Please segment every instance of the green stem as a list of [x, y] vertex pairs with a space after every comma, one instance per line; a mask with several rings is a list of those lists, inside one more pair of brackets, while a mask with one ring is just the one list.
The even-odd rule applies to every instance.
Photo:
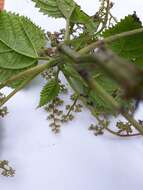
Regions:
[[78, 95], [77, 95], [73, 103], [70, 107], [66, 115], [65, 114], [65, 118], [66, 120], [72, 111], [78, 100], [80, 96]]
[[137, 29], [121, 33], [108, 37], [102, 40], [97, 41], [87, 46], [79, 51], [80, 54], [84, 54], [89, 52], [94, 49], [100, 46], [101, 44], [106, 43], [110, 43], [115, 41], [121, 38], [134, 35], [140, 33], [142, 33], [143, 32], [143, 28], [138, 28], [140, 29]]
[[127, 97], [132, 98], [137, 98], [141, 96], [142, 94], [142, 90], [141, 85], [142, 87], [143, 81], [142, 76], [139, 70], [136, 66], [132, 64], [132, 65], [127, 61], [123, 59], [122, 59], [110, 50], [106, 49], [107, 48], [101, 49], [103, 48], [100, 49], [92, 55], [82, 55], [79, 53], [75, 51], [68, 46], [62, 44], [58, 47], [62, 52], [74, 61], [75, 63], [79, 63], [79, 66], [78, 64], [76, 65], [77, 69], [80, 68], [83, 63], [85, 63], [84, 68], [86, 65], [86, 70], [91, 71], [99, 66], [103, 71], [107, 73], [110, 78], [114, 79], [124, 90]]
[[20, 73], [15, 76], [11, 77], [12, 78], [5, 80], [7, 81], [3, 81], [0, 85], [0, 89], [11, 83], [24, 77], [28, 77], [35, 74], [36, 77], [39, 73], [40, 73], [44, 71], [46, 69], [56, 66], [58, 64], [58, 60], [54, 59], [52, 61], [51, 59], [48, 63], [42, 64], [39, 65], [24, 71]]
[[107, 127], [104, 129], [106, 130], [110, 133], [117, 136], [122, 137], [131, 137], [140, 136], [141, 134], [140, 133], [128, 134], [119, 134], [119, 133], [114, 131]]
[[103, 128], [104, 129], [110, 133], [117, 136], [122, 137], [132, 137], [142, 135], [140, 133], [126, 134], [121, 134], [115, 131], [114, 131], [107, 126], [109, 125], [104, 126], [106, 125], [103, 126], [102, 122], [102, 121], [99, 117], [94, 110], [96, 109], [94, 108], [91, 106], [90, 105], [90, 110], [93, 110], [93, 114], [101, 126], [102, 124]]
[[114, 17], [109, 11], [109, 14], [116, 24], [118, 23], [118, 19], [117, 21], [116, 17]]
[[38, 57], [38, 60], [43, 60], [48, 61], [52, 58], [45, 56], [47, 57]]
[[64, 38], [64, 42], [71, 40], [70, 39], [70, 20], [68, 18], [66, 21], [66, 30]]
[[27, 80], [22, 83], [20, 84], [22, 85], [20, 85], [8, 95], [0, 105], [1, 108], [8, 100], [9, 100], [18, 92], [26, 86], [36, 75], [34, 75]]
[[[130, 115], [122, 110], [121, 111], [121, 107], [116, 100], [105, 91], [98, 83], [89, 76], [88, 72], [85, 71], [83, 75], [82, 76], [82, 77], [85, 81], [89, 85], [91, 89], [95, 90], [99, 96], [100, 97], [106, 102], [104, 103], [108, 102], [114, 109], [122, 114], [143, 136], [143, 127]], [[62, 45], [58, 48], [68, 56], [73, 59], [74, 62], [78, 61], [80, 57], [79, 53], [77, 53], [71, 50], [71, 49], [64, 45]], [[74, 64], [74, 66], [76, 70], [78, 69]], [[85, 73], [85, 77], [84, 75]], [[81, 73], [80, 74], [81, 76]]]
[[120, 111], [121, 109], [121, 107], [116, 100], [105, 91], [96, 81], [91, 78], [88, 78], [88, 83], [91, 89], [95, 90], [100, 97], [102, 97], [103, 101], [104, 99], [106, 103], [107, 101], [115, 110]]

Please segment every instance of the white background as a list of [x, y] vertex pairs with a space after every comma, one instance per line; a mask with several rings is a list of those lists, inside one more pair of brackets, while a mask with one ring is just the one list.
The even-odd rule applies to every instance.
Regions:
[[[133, 189], [142, 190], [143, 188], [143, 139], [140, 137], [128, 139], [123, 139], [112, 136], [109, 133], [102, 136], [95, 137], [92, 133], [87, 130], [91, 122], [95, 122], [95, 120], [86, 109], [82, 114], [78, 114], [75, 120], [69, 124], [63, 127], [61, 133], [58, 135], [53, 135], [48, 126], [48, 122], [46, 119], [47, 114], [41, 109], [37, 110], [36, 107], [38, 103], [40, 90], [43, 84], [42, 80], [39, 77], [33, 81], [31, 85], [24, 90], [20, 92], [12, 99], [7, 104], [10, 112], [4, 120], [1, 120], [0, 131], [0, 159], [8, 159], [16, 170], [16, 176], [13, 178], [7, 178], [0, 176], [0, 190], [7, 190], [77, 190], [135, 190]], [[38, 24], [44, 29], [54, 31], [64, 26], [64, 21], [52, 19], [39, 13], [34, 7], [30, 0], [6, 0], [6, 9], [11, 10], [30, 17], [34, 22]], [[132, 0], [114, 0], [115, 4], [114, 13], [118, 18], [120, 18], [134, 11], [143, 19], [143, 1], [141, 0], [136, 1]], [[77, 0], [84, 10], [86, 10], [90, 14], [94, 14], [98, 8], [99, 4], [97, 0]], [[143, 118], [142, 109], [141, 107], [137, 115], [138, 118]], [[5, 89], [5, 92], [9, 92], [9, 89]]]

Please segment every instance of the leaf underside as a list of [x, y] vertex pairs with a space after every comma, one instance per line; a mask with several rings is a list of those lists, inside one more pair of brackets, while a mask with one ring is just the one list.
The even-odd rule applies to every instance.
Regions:
[[96, 27], [96, 25], [93, 21], [91, 17], [87, 15], [84, 11], [81, 10], [80, 6], [79, 6], [72, 0], [31, 0], [36, 3], [35, 6], [39, 8], [42, 13], [55, 18], [61, 18], [70, 19], [70, 22], [74, 24], [81, 24], [85, 25], [89, 32], [94, 32]]
[[45, 36], [42, 30], [32, 23], [28, 18], [11, 13], [9, 12], [3, 11], [1, 12], [0, 13], [0, 82], [1, 82], [22, 71], [36, 65], [38, 60], [38, 53], [40, 49], [44, 46], [46, 41]]

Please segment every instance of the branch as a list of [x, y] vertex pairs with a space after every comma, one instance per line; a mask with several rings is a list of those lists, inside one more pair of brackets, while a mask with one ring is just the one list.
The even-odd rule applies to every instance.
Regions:
[[66, 21], [66, 29], [64, 38], [64, 42], [68, 41], [69, 39], [70, 41], [70, 20], [68, 18]]
[[76, 95], [76, 97], [72, 105], [71, 105], [69, 110], [65, 116], [64, 119], [67, 119], [75, 106], [80, 96], [78, 95]]
[[[85, 62], [86, 66], [86, 70], [91, 71], [97, 68], [97, 66], [99, 67], [109, 75], [109, 77], [116, 81], [120, 86], [124, 89], [126, 97], [131, 98], [142, 98], [143, 90], [142, 88], [143, 80], [141, 71], [134, 65], [129, 63], [128, 61], [118, 56], [110, 50], [106, 49], [105, 47], [101, 48], [96, 52], [94, 54], [88, 55], [81, 55], [80, 53], [76, 52], [67, 46], [63, 45], [60, 45], [59, 48], [65, 54], [69, 57], [75, 62], [83, 65]], [[76, 67], [80, 67], [80, 64], [79, 66]]]
[[15, 76], [14, 76], [7, 80], [2, 82], [0, 85], [0, 89], [11, 83], [24, 77], [28, 77], [35, 74], [36, 77], [39, 73], [40, 73], [46, 69], [56, 66], [58, 63], [58, 59], [53, 59], [48, 62], [49, 63], [39, 65], [24, 71], [20, 73]]
[[124, 37], [131, 36], [136, 34], [141, 33], [143, 32], [143, 28], [138, 28], [140, 29], [137, 29], [125, 32], [111, 36], [102, 40], [97, 41], [87, 46], [79, 51], [80, 54], [84, 54], [87, 53], [103, 44], [104, 43], [110, 43]]
[[[87, 103], [87, 99], [85, 97], [81, 96], [79, 96], [79, 98], [88, 109], [90, 110], [91, 114], [97, 118], [96, 108], [93, 106]], [[68, 75], [66, 75], [66, 72], [65, 74], [63, 69], [63, 72], [66, 78], [69, 83], [75, 92], [79, 93], [74, 87], [72, 84], [72, 83]], [[128, 136], [126, 135], [118, 134], [107, 127], [105, 129], [109, 132], [115, 135], [122, 137], [126, 137]], [[142, 135], [142, 133], [138, 132], [140, 133], [131, 134], [127, 137], [131, 137]]]
[[36, 78], [34, 77], [38, 75], [34, 75], [27, 80], [25, 81], [24, 79], [24, 82], [23, 82], [15, 89], [6, 97], [2, 103], [0, 103], [0, 107], [1, 107], [8, 101], [18, 92], [22, 89], [34, 78]]
[[[142, 125], [141, 125], [129, 114], [122, 109], [121, 108], [120, 104], [111, 96], [93, 79], [92, 78], [89, 73], [87, 69], [86, 70], [84, 69], [80, 70], [82, 69], [79, 67], [78, 68], [78, 64], [74, 64], [74, 68], [77, 70], [80, 75], [89, 86], [92, 90], [96, 91], [97, 94], [102, 98], [105, 103], [108, 102], [113, 108], [114, 109], [123, 115], [143, 136], [143, 129]], [[60, 45], [62, 46], [59, 46], [59, 50], [60, 50], [68, 56], [73, 59], [74, 62], [77, 63], [77, 62], [79, 63], [80, 58], [80, 54], [76, 52], [75, 52], [68, 47], [64, 45]], [[106, 61], [105, 62], [106, 64]]]
[[108, 102], [113, 108], [124, 116], [136, 129], [137, 130], [143, 135], [143, 126], [138, 123], [132, 116], [133, 115], [131, 115], [124, 110], [122, 109], [121, 108], [118, 102], [103, 89], [96, 81], [91, 78], [92, 77], [87, 76], [86, 78], [85, 76], [85, 81], [88, 83], [92, 90], [93, 89], [101, 98], [102, 96], [102, 98], [105, 103]]
[[140, 136], [142, 134], [140, 133], [126, 134], [121, 134], [110, 129], [111, 128], [106, 127], [105, 130], [106, 130], [110, 133], [117, 136], [122, 137], [131, 137]]

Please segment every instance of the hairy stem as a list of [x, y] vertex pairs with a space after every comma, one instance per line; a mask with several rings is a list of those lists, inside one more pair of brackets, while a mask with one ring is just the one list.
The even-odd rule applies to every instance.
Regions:
[[33, 76], [29, 78], [29, 79], [25, 81], [25, 79], [23, 83], [20, 84], [22, 85], [20, 85], [8, 95], [0, 105], [1, 108], [7, 101], [8, 101], [18, 92], [22, 89], [34, 78], [35, 78], [36, 75], [33, 75]]
[[93, 114], [101, 126], [102, 124], [103, 128], [104, 129], [110, 133], [117, 136], [122, 137], [132, 137], [141, 135], [141, 133], [126, 134], [121, 134], [109, 128], [108, 125], [104, 126], [106, 125], [103, 126], [102, 121], [99, 117], [94, 110], [95, 110], [95, 107], [94, 109], [91, 105], [89, 109], [92, 110], [93, 110]]
[[117, 136], [122, 137], [131, 137], [140, 136], [141, 134], [141, 133], [127, 134], [121, 134], [117, 132], [112, 130], [108, 127], [106, 127], [105, 130], [106, 130], [110, 133]]
[[135, 34], [141, 33], [143, 32], [143, 28], [138, 28], [140, 29], [137, 29], [121, 33], [108, 37], [102, 40], [97, 41], [87, 46], [79, 51], [80, 54], [84, 54], [89, 52], [94, 49], [100, 46], [101, 44], [106, 43], [110, 43], [119, 39], [127, 36], [131, 36]]
[[66, 29], [64, 39], [65, 42], [69, 40], [70, 40], [70, 20], [68, 18], [66, 21]]
[[97, 65], [98, 66], [105, 72], [109, 75], [109, 77], [116, 81], [124, 90], [126, 97], [131, 98], [142, 98], [142, 88], [143, 80], [142, 75], [139, 69], [135, 65], [131, 64], [126, 60], [122, 58], [121, 58], [110, 50], [109, 50], [103, 46], [102, 48], [98, 49], [98, 51], [93, 54], [89, 55], [82, 55], [79, 53], [75, 51], [68, 46], [62, 44], [58, 47], [62, 52], [70, 58], [76, 63], [79, 63], [74, 67], [80, 68], [84, 63], [86, 64], [83, 68], [83, 73], [85, 69], [86, 66], [86, 70], [91, 71], [94, 69], [97, 69]]
[[109, 11], [109, 14], [116, 24], [118, 23], [118, 21]]
[[44, 60], [47, 61], [45, 60], [49, 61], [51, 58], [47, 56], [45, 57], [38, 57], [38, 60]]
[[[129, 114], [122, 109], [121, 108], [120, 104], [111, 96], [93, 79], [92, 78], [88, 72], [84, 69], [82, 74], [81, 70], [75, 64], [74, 67], [79, 73], [92, 90], [96, 91], [96, 92], [103, 100], [104, 101], [109, 103], [114, 109], [122, 114], [143, 136], [143, 126], [142, 126]], [[62, 45], [59, 48], [61, 51], [71, 58], [72, 58], [75, 63], [80, 60], [80, 54], [76, 52], [75, 52], [66, 46]]]
[[39, 65], [24, 71], [20, 73], [15, 76], [11, 77], [12, 78], [5, 80], [7, 81], [3, 81], [0, 85], [0, 89], [11, 83], [24, 77], [28, 77], [32, 75], [35, 75], [36, 76], [42, 72], [46, 69], [56, 66], [58, 64], [58, 60], [54, 59], [52, 61], [51, 59], [48, 63], [42, 64]]
[[[137, 129], [138, 132], [139, 130], [139, 133], [132, 134], [129, 136], [134, 136], [143, 135], [143, 128], [132, 116], [125, 112], [124, 113], [120, 113]], [[112, 103], [112, 106], [115, 106], [115, 109], [121, 110], [121, 108], [119, 104], [114, 100], [114, 98], [108, 96], [110, 95], [106, 92], [103, 92], [104, 89], [102, 89], [99, 85], [99, 83], [97, 87], [96, 85], [96, 90], [98, 91], [101, 96], [102, 96], [102, 91], [104, 95], [105, 101], [107, 101], [106, 98], [107, 97], [108, 98], [108, 102], [110, 99]], [[96, 117], [97, 119], [97, 115], [96, 110], [94, 106], [90, 105], [87, 103], [87, 99], [85, 97], [81, 96], [79, 96], [79, 98], [87, 108], [91, 111], [92, 115]], [[72, 82], [69, 77], [64, 71], [64, 70], [61, 69], [63, 72], [66, 78], [70, 85], [77, 94], [79, 94], [79, 93], [74, 87], [72, 84]], [[105, 129], [109, 132], [113, 134], [118, 136], [120, 135], [122, 137], [127, 137], [127, 135], [121, 135], [123, 134], [116, 135], [118, 134], [107, 127]], [[106, 96], [106, 93], [108, 95]], [[94, 84], [95, 86], [95, 83]]]
[[79, 95], [77, 95], [73, 103], [70, 107], [70, 108], [65, 116], [65, 118], [66, 120], [72, 111], [77, 102], [79, 98]]

